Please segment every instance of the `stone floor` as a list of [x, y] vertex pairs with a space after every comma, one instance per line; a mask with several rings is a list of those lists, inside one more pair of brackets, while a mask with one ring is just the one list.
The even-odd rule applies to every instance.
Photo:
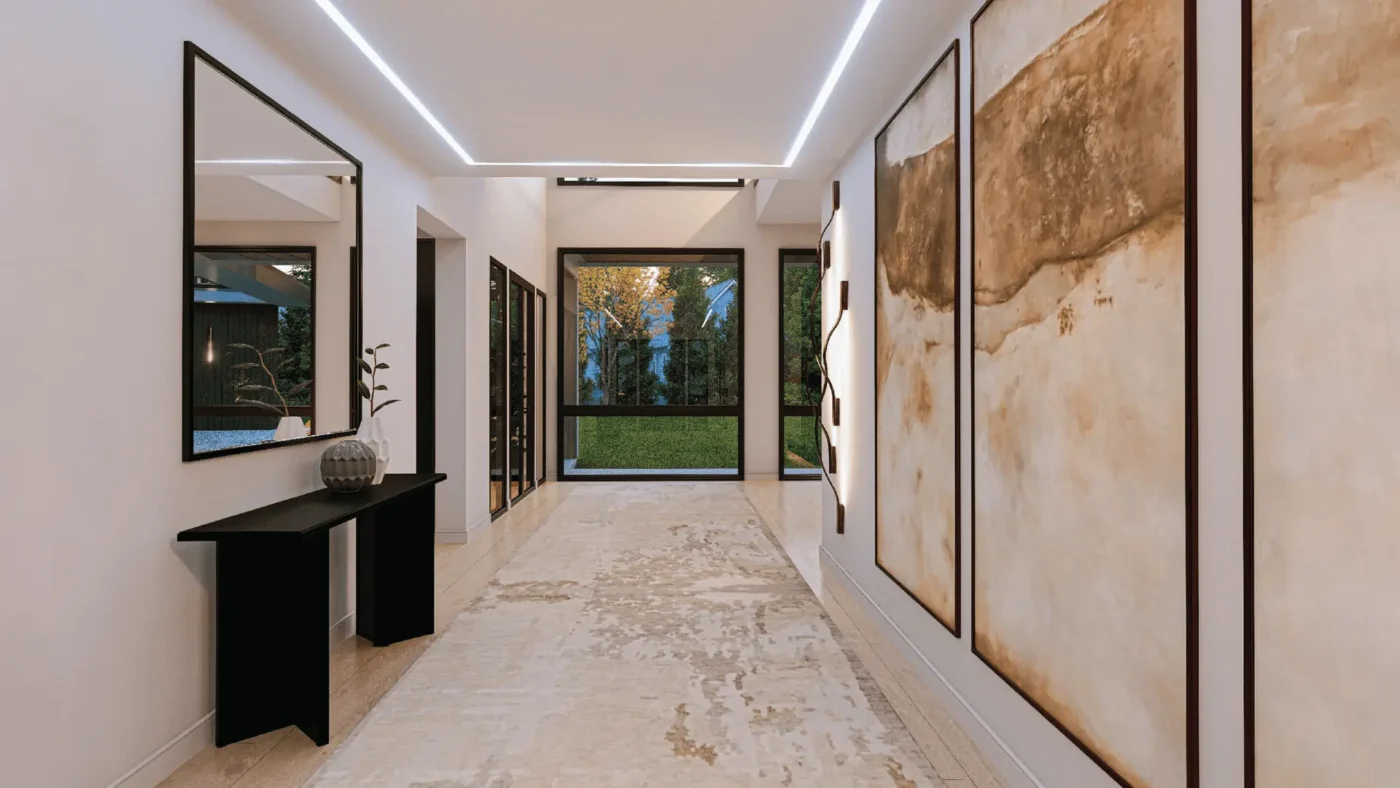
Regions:
[[[868, 705], [869, 714], [841, 729], [828, 714], [811, 718], [802, 734], [818, 729], [846, 745], [849, 757], [872, 744], [866, 737], [886, 735], [879, 777], [832, 782], [796, 779], [788, 784], [946, 785], [955, 788], [1000, 788], [1000, 784], [966, 735], [915, 677], [912, 669], [840, 589], [823, 584], [818, 556], [820, 486], [807, 481], [697, 484], [547, 484], [467, 545], [439, 545], [437, 557], [437, 635], [378, 649], [352, 638], [333, 649], [331, 694], [332, 743], [319, 749], [292, 728], [220, 749], [205, 749], [162, 784], [171, 788], [280, 787], [352, 785], [489, 786], [512, 784], [508, 751], [529, 753], [519, 736], [500, 745], [500, 758], [473, 747], [486, 758], [472, 763], [440, 763], [440, 774], [457, 774], [471, 766], [488, 781], [477, 783], [458, 779], [430, 780], [396, 769], [396, 757], [423, 763], [446, 753], [468, 751], [458, 744], [427, 756], [393, 748], [395, 724], [420, 725], [416, 737], [433, 741], [472, 731], [460, 718], [482, 711], [467, 694], [456, 707], [442, 702], [449, 692], [487, 690], [469, 685], [469, 674], [451, 669], [458, 660], [487, 658], [471, 644], [480, 641], [481, 627], [506, 626], [505, 636], [525, 643], [511, 616], [491, 618], [493, 610], [530, 601], [518, 594], [544, 580], [568, 580], [569, 550], [581, 557], [579, 565], [595, 573], [621, 552], [648, 550], [651, 557], [682, 554], [662, 534], [679, 525], [673, 537], [711, 542], [733, 529], [742, 538], [725, 546], [745, 555], [746, 568], [778, 586], [788, 603], [784, 627], [807, 627], [803, 636], [816, 644], [808, 650], [820, 668], [804, 677], [805, 686], [819, 681]], [[666, 704], [671, 718], [656, 731], [639, 728], [635, 737], [655, 738], [666, 746], [614, 752], [633, 759], [628, 784], [647, 785], [649, 763], [655, 763], [657, 779], [710, 784], [782, 784], [783, 774], [758, 755], [799, 758], [768, 741], [757, 748], [749, 738], [752, 725], [735, 726], [738, 701], [706, 706], [720, 686], [684, 669], [670, 683], [649, 677], [657, 704]], [[584, 522], [633, 521], [619, 514], [618, 506], [634, 506], [642, 522], [690, 513], [664, 527], [648, 545], [635, 544], [648, 533], [633, 526], [580, 541], [569, 536], [565, 523]], [[613, 617], [635, 601], [619, 591], [610, 596], [590, 593], [566, 600], [599, 621], [598, 613]], [[550, 782], [522, 780], [515, 785], [599, 785], [620, 779], [615, 772], [571, 773], [553, 772]], [[755, 511], [793, 562], [780, 571], [755, 536], [763, 527], [746, 526]], [[569, 698], [578, 703], [619, 701], [625, 692], [588, 692], [585, 686], [573, 686]], [[545, 733], [570, 739], [588, 735], [587, 727], [558, 723], [571, 718], [566, 707]], [[730, 629], [714, 630], [724, 637], [740, 636], [746, 610], [725, 601]], [[795, 567], [820, 603], [804, 609], [805, 589], [793, 589], [781, 573]], [[687, 585], [703, 579], [703, 568], [670, 563]], [[531, 624], [541, 633], [562, 626], [542, 612]], [[636, 646], [637, 639], [618, 639], [615, 632], [603, 638], [608, 648]], [[837, 641], [858, 660], [831, 660]], [[707, 488], [721, 505], [695, 509]], [[490, 712], [520, 728], [519, 717], [493, 707]], [[806, 747], [800, 735], [791, 734], [782, 746]], [[726, 767], [723, 780], [707, 761], [712, 759]], [[699, 693], [674, 704], [676, 693]], [[614, 590], [628, 585], [609, 575]], [[547, 610], [547, 602], [518, 610]], [[517, 682], [534, 680], [524, 673], [511, 678]], [[749, 653], [747, 658], [763, 661], [763, 653]], [[861, 693], [848, 693], [850, 686], [864, 686]], [[729, 590], [773, 592], [775, 588]], [[779, 692], [775, 684], [759, 691]], [[598, 653], [597, 642], [584, 643]], [[383, 697], [383, 709], [371, 713]]]

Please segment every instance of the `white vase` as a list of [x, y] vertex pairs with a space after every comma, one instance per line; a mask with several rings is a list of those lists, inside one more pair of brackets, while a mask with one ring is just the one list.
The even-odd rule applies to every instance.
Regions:
[[286, 416], [281, 418], [272, 440], [281, 441], [306, 437], [308, 433], [305, 424], [299, 417], [291, 416]]
[[390, 444], [386, 436], [382, 421], [376, 415], [362, 420], [356, 435], [357, 439], [370, 447], [375, 453], [377, 460], [376, 473], [372, 483], [376, 485], [381, 483], [386, 473], [390, 460]]

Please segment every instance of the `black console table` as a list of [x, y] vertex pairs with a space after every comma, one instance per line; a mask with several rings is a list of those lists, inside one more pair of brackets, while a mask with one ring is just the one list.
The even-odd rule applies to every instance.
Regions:
[[219, 747], [289, 725], [296, 725], [319, 746], [329, 743], [330, 529], [356, 519], [356, 632], [378, 647], [434, 632], [434, 486], [447, 478], [441, 474], [387, 474], [382, 484], [356, 494], [336, 494], [324, 489], [181, 532], [178, 542], [212, 541], [216, 543], [215, 743]]

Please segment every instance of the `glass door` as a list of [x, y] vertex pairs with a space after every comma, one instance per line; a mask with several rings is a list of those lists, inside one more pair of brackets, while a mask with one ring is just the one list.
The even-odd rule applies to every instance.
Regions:
[[489, 504], [492, 517], [498, 516], [506, 510], [507, 502], [506, 488], [507, 410], [507, 388], [506, 384], [507, 350], [506, 318], [507, 312], [507, 270], [493, 259], [490, 266], [489, 389], [490, 393], [489, 424], [490, 457], [489, 462]]
[[509, 287], [509, 331], [510, 379], [509, 383], [510, 445], [509, 477], [511, 502], [516, 501], [534, 489], [536, 481], [535, 464], [535, 395], [536, 289], [525, 280], [512, 272]]

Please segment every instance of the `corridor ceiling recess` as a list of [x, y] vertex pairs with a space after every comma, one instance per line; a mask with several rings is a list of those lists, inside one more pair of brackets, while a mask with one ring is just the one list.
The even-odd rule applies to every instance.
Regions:
[[496, 176], [812, 178], [825, 177], [864, 135], [927, 55], [923, 42], [939, 28], [952, 3], [923, 0], [764, 0], [599, 0], [583, 4], [561, 0], [418, 0], [410, 5], [361, 0], [223, 0], [226, 8], [260, 33], [276, 50], [435, 176]]

